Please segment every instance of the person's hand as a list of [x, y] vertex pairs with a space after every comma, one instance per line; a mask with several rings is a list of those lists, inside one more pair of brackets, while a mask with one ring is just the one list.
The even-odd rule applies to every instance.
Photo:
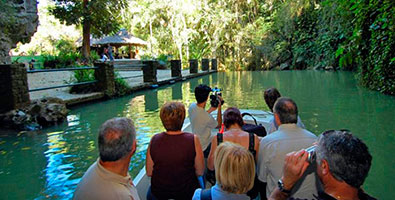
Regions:
[[284, 188], [288, 190], [291, 190], [295, 183], [301, 178], [303, 174], [306, 170], [309, 165], [309, 163], [307, 160], [308, 156], [308, 152], [305, 151], [305, 150], [301, 150], [297, 152], [292, 152], [287, 154], [285, 160], [285, 164], [283, 170], [283, 174], [282, 181], [283, 179]]

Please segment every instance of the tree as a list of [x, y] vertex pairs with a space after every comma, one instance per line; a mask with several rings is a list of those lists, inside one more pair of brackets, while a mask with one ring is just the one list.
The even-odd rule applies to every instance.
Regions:
[[90, 36], [91, 34], [96, 37], [100, 37], [104, 35], [116, 33], [120, 29], [122, 22], [122, 12], [128, 8], [128, 1], [126, 0], [78, 0], [54, 0], [55, 5], [49, 9], [51, 14], [52, 14], [62, 22], [68, 25], [82, 25], [83, 33], [82, 54], [85, 58], [89, 58], [90, 54]]

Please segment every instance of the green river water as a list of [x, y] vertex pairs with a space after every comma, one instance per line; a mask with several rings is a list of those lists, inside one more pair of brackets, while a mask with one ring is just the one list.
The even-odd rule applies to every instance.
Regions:
[[144, 165], [146, 148], [151, 136], [156, 133], [163, 131], [158, 112], [160, 107], [164, 102], [174, 100], [181, 101], [187, 106], [194, 101], [193, 88], [202, 83], [222, 88], [226, 107], [235, 106], [244, 109], [255, 109], [268, 110], [263, 99], [263, 90], [271, 86], [277, 87], [283, 95], [293, 98], [297, 103], [299, 110], [299, 114], [307, 129], [318, 135], [322, 130], [347, 128], [366, 142], [373, 157], [373, 163], [368, 177], [363, 187], [368, 193], [380, 199], [392, 199], [392, 182], [395, 178], [394, 140], [395, 124], [395, 97], [381, 94], [358, 86], [353, 74], [349, 72], [301, 71], [287, 71], [281, 72], [269, 71], [267, 72], [221, 72], [161, 87], [157, 89], [141, 91], [128, 96], [107, 101], [91, 103], [71, 108], [67, 121], [57, 126], [45, 129], [38, 132], [27, 132], [18, 134], [7, 132], [0, 135], [0, 199], [70, 199], [76, 186], [86, 170], [98, 158], [97, 139], [98, 127], [107, 119], [118, 116], [125, 116], [133, 119], [137, 129], [138, 149], [131, 162], [130, 172], [134, 177]]

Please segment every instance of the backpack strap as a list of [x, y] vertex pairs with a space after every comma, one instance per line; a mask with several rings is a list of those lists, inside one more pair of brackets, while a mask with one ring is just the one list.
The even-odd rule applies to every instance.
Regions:
[[203, 200], [212, 200], [211, 192], [211, 188], [207, 189], [201, 189], [200, 199]]
[[255, 139], [254, 141], [255, 137], [255, 134], [253, 133], [249, 133], [249, 146], [248, 150], [253, 154], [255, 160], [256, 155], [255, 144]]
[[223, 141], [223, 134], [221, 133], [217, 133], [217, 146], [219, 146]]

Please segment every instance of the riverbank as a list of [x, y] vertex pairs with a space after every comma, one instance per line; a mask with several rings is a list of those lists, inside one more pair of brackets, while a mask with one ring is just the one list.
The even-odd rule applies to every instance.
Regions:
[[[147, 89], [167, 84], [172, 84], [176, 82], [185, 80], [217, 72], [216, 70], [202, 71], [197, 72], [199, 73], [189, 73], [189, 70], [182, 70], [182, 78], [171, 78], [171, 70], [166, 69], [164, 70], [157, 70], [157, 83], [143, 83], [143, 71], [116, 71], [119, 75], [120, 78], [124, 77], [127, 79], [123, 79], [129, 84], [130, 89], [128, 94], [141, 90]], [[69, 94], [69, 88], [57, 88], [59, 89], [54, 89], [32, 92], [29, 93], [31, 101], [45, 97], [56, 97], [61, 99], [69, 106], [87, 102], [100, 100], [105, 98], [105, 95], [101, 92], [97, 92], [86, 94]], [[72, 82], [74, 79], [74, 72], [44, 72], [42, 73], [36, 73], [28, 74], [28, 85], [30, 89], [53, 86], [62, 85], [68, 82]], [[126, 78], [131, 77], [133, 78]]]

